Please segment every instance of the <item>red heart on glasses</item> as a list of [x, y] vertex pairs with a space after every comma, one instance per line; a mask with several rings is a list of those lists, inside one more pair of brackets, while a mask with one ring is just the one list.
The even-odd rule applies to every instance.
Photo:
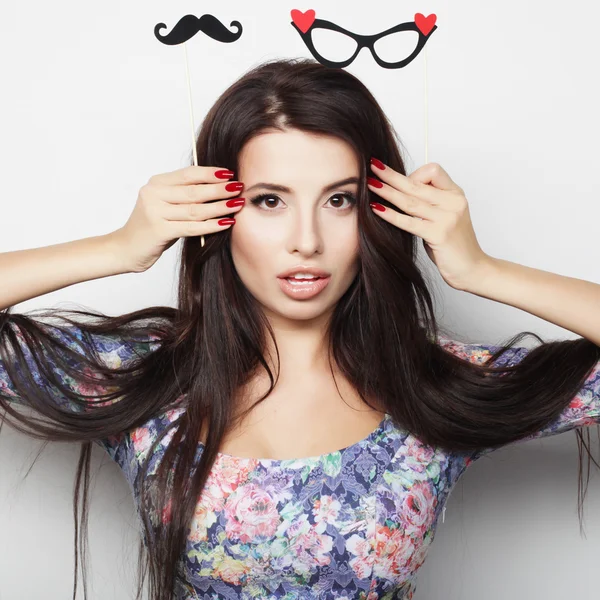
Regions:
[[308, 31], [314, 22], [315, 18], [315, 11], [311, 9], [306, 11], [304, 13], [294, 8], [291, 12], [291, 16], [293, 21], [300, 30], [304, 33]]
[[426, 36], [429, 34], [435, 25], [437, 18], [435, 14], [431, 14], [426, 17], [422, 13], [417, 13], [414, 17], [414, 21], [420, 31]]

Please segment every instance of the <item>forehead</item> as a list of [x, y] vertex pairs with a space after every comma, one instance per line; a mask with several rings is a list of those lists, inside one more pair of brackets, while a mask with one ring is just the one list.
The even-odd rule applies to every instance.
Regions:
[[329, 181], [351, 175], [358, 175], [359, 169], [358, 159], [352, 147], [346, 142], [335, 137], [308, 133], [294, 129], [282, 130], [268, 130], [254, 137], [245, 144], [240, 153], [238, 163], [241, 178], [257, 179], [263, 177], [295, 179], [310, 177], [324, 178]]

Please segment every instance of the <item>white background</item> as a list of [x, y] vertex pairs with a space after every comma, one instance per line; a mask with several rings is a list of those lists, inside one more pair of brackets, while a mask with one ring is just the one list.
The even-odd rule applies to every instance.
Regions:
[[[246, 70], [271, 57], [311, 56], [290, 22], [290, 9], [316, 9], [317, 15], [357, 33], [375, 33], [412, 19], [417, 12], [438, 14], [438, 28], [419, 57], [404, 69], [380, 69], [365, 49], [348, 69], [372, 90], [402, 138], [409, 172], [425, 162], [424, 62], [427, 55], [429, 90], [429, 160], [441, 163], [467, 194], [474, 226], [483, 250], [495, 257], [600, 283], [597, 259], [600, 186], [597, 174], [600, 96], [597, 79], [600, 39], [594, 25], [600, 18], [598, 4], [576, 0], [568, 3], [507, 0], [500, 2], [406, 1], [296, 4], [282, 1], [207, 3], [191, 1], [36, 1], [3, 3], [0, 43], [2, 88], [0, 114], [2, 183], [0, 252], [36, 247], [107, 233], [123, 225], [133, 208], [139, 188], [154, 174], [190, 165], [191, 137], [183, 46], [164, 46], [153, 35], [155, 23], [166, 22], [168, 32], [182, 15], [211, 13], [227, 25], [237, 19], [245, 28], [239, 41], [224, 45], [200, 33], [188, 42], [196, 125], [221, 93]], [[600, 544], [600, 486], [594, 470], [586, 502], [585, 537], [580, 536], [577, 515], [577, 446], [574, 432], [503, 449], [471, 466], [454, 490], [427, 561], [421, 569], [416, 600], [551, 600], [597, 597]], [[0, 600], [64, 600], [71, 597], [73, 566], [72, 491], [79, 445], [50, 444], [26, 480], [22, 480], [40, 444], [4, 427], [0, 442]], [[94, 448], [90, 527], [90, 600], [133, 598], [137, 536], [133, 501], [122, 473], [99, 448]], [[88, 307], [114, 315], [153, 305], [174, 305], [178, 242], [150, 271], [82, 283], [16, 306], [15, 313], [42, 307]], [[437, 276], [435, 290], [440, 321], [468, 340], [494, 344], [521, 330], [533, 330], [548, 340], [578, 337], [513, 307], [452, 290]]]

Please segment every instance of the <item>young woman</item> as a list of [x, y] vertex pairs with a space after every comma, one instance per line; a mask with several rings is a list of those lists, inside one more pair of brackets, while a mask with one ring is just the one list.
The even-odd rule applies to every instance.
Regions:
[[[37, 438], [83, 443], [77, 481], [88, 483], [91, 443], [100, 444], [119, 465], [132, 488], [143, 532], [140, 548], [148, 562], [151, 600], [222, 598], [413, 598], [418, 570], [424, 560], [449, 493], [467, 467], [483, 455], [511, 443], [600, 423], [600, 325], [596, 311], [600, 286], [494, 259], [480, 250], [463, 192], [438, 165], [427, 165], [407, 177], [391, 125], [370, 92], [352, 74], [308, 60], [278, 60], [254, 68], [225, 91], [206, 116], [196, 141], [199, 165], [152, 177], [142, 188], [128, 223], [110, 235], [1, 255], [0, 328], [0, 400], [9, 424]], [[420, 242], [450, 287], [516, 305], [582, 335], [580, 339], [542, 343], [533, 349], [514, 346], [528, 331], [499, 346], [466, 345], [439, 334], [431, 295], [415, 257]], [[146, 272], [179, 237], [183, 239], [177, 308], [158, 306], [115, 317], [84, 311], [43, 311], [37, 316], [10, 313], [13, 304], [78, 282], [128, 272]], [[549, 293], [555, 295], [551, 307], [540, 303]]]

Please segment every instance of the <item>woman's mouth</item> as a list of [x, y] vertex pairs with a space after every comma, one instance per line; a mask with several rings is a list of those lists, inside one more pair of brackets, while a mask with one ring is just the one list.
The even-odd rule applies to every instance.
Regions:
[[294, 279], [293, 277], [287, 278], [278, 278], [280, 287], [285, 294], [292, 299], [303, 300], [311, 298], [315, 296], [325, 289], [329, 282], [331, 277], [329, 276], [310, 279]]

